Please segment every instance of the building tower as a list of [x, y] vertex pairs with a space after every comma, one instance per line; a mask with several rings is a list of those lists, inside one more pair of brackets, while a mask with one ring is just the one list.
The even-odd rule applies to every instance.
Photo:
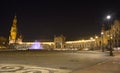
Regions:
[[22, 40], [23, 40], [21, 33], [20, 36], [18, 33], [17, 36], [16, 43], [18, 44], [22, 44]]
[[16, 14], [14, 17], [12, 26], [10, 31], [9, 40], [9, 44], [13, 44], [16, 43], [17, 33], [17, 21]]
[[65, 40], [66, 38], [62, 35], [58, 36], [54, 36], [54, 41], [55, 45], [54, 48], [63, 49], [65, 46]]

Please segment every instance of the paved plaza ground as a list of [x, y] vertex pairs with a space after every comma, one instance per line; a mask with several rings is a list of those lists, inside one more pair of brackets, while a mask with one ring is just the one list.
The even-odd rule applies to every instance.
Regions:
[[116, 52], [118, 53], [116, 54], [112, 57], [107, 60], [102, 62], [90, 67], [82, 69], [79, 70], [74, 72], [75, 73], [120, 73], [120, 52]]
[[0, 54], [0, 73], [120, 73], [120, 61], [119, 52], [114, 52], [115, 57], [114, 55], [113, 57], [109, 56], [109, 52], [93, 51], [1, 51]]

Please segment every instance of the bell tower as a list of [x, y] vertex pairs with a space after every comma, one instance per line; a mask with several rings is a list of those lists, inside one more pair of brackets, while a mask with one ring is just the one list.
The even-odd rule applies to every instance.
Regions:
[[9, 38], [9, 44], [13, 44], [16, 43], [17, 33], [17, 18], [15, 14], [13, 21], [13, 23], [11, 27]]

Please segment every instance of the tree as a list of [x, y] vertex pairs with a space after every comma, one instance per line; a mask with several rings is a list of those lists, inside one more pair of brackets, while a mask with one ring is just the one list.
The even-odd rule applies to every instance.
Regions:
[[0, 46], [5, 46], [7, 42], [7, 39], [5, 37], [1, 36], [0, 37]]

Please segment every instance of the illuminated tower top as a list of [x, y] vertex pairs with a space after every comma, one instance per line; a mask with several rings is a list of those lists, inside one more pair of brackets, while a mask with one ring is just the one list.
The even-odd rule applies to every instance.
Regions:
[[13, 26], [16, 26], [17, 24], [17, 18], [15, 14], [13, 21]]
[[14, 17], [12, 26], [10, 32], [9, 40], [9, 44], [14, 43], [16, 42], [17, 34], [17, 19], [16, 14]]

